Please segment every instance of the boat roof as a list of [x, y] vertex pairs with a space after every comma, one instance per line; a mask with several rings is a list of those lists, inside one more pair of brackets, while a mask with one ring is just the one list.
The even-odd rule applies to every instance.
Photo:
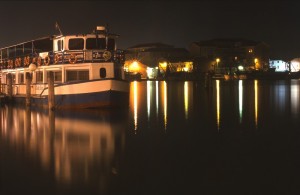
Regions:
[[[52, 39], [64, 37], [73, 36], [82, 36], [93, 35], [97, 35], [94, 33], [90, 33], [86, 34], [79, 34], [75, 35], [77, 34], [63, 35], [54, 35], [46, 36], [34, 39], [27, 41], [12, 45], [0, 48], [1, 49], [5, 49], [13, 47], [24, 44], [32, 42], [41, 40], [50, 39], [50, 40]], [[117, 38], [121, 35], [108, 33], [107, 35], [113, 37]]]

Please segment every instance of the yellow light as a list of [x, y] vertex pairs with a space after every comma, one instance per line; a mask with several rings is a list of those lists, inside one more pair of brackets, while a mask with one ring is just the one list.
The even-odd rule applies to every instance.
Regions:
[[137, 61], [133, 61], [129, 66], [129, 71], [134, 72], [139, 70], [139, 62]]
[[167, 66], [167, 62], [160, 62], [159, 64], [162, 68], [166, 68]]
[[256, 59], [255, 57], [254, 62], [257, 63], [258, 61], [257, 57]]
[[220, 58], [217, 58], [216, 61], [218, 64], [220, 62]]

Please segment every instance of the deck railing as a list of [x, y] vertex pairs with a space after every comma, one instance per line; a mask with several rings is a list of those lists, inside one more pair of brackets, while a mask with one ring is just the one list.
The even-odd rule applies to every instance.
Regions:
[[88, 62], [118, 62], [123, 63], [125, 60], [123, 51], [119, 50], [115, 51], [91, 50], [67, 50], [63, 51], [53, 51], [30, 54], [17, 56], [10, 58], [0, 59], [0, 69], [12, 69], [17, 68], [28, 67], [32, 63], [36, 64], [37, 66], [63, 64], [87, 63]]

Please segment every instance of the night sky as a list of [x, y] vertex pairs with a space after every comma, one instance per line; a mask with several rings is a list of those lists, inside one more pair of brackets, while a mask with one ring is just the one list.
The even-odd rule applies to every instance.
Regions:
[[111, 32], [120, 35], [118, 42], [118, 49], [124, 49], [142, 43], [160, 42], [178, 47], [187, 48], [191, 42], [219, 38], [241, 38], [264, 42], [271, 46], [271, 58], [289, 60], [293, 58], [300, 57], [300, 2], [295, 0], [277, 0], [273, 1], [243, 0], [229, 0], [225, 1], [219, 0], [202, 0], [198, 1], [188, 0], [158, 1], [154, 0], [130, 1], [59, 1], [0, 1], [1, 24], [0, 37], [0, 47], [4, 47], [26, 41], [59, 33], [55, 28], [55, 22], [58, 22], [64, 35], [71, 34], [89, 33], [98, 25], [108, 24]]

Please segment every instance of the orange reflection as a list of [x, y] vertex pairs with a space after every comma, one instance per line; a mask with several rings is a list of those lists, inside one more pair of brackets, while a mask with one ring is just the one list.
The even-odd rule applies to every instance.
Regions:
[[133, 90], [134, 96], [133, 94], [134, 99], [133, 97], [134, 105], [133, 103], [134, 109], [134, 129], [136, 132], [138, 124], [137, 121], [137, 113], [138, 103], [138, 99], [137, 95], [138, 96], [137, 81], [134, 81], [133, 84]]
[[147, 81], [147, 112], [148, 120], [149, 122], [150, 115], [151, 101], [151, 96], [152, 90], [151, 83], [150, 82], [152, 81]]
[[[109, 119], [112, 113], [101, 113], [100, 117], [96, 115], [88, 115], [84, 112], [85, 118], [81, 117], [72, 118], [68, 117], [58, 117], [51, 113], [48, 114], [43, 112], [31, 111], [31, 109], [6, 107], [0, 110], [1, 124], [1, 134], [0, 138], [5, 140], [12, 147], [17, 149], [33, 159], [38, 159], [43, 168], [49, 170], [53, 168], [53, 172], [57, 181], [64, 183], [78, 182], [83, 183], [88, 183], [92, 179], [101, 178], [101, 181], [96, 182], [99, 188], [104, 189], [109, 181], [113, 169], [115, 174], [118, 167], [115, 167], [115, 156], [122, 149], [115, 146], [123, 146], [123, 144], [116, 144], [116, 140], [124, 141], [124, 136], [121, 132], [124, 124], [117, 122], [111, 123]], [[95, 118], [98, 120], [90, 120]]]
[[254, 81], [254, 86], [255, 100], [255, 125], [257, 129], [258, 121], [258, 93], [257, 80]]
[[188, 83], [186, 80], [184, 83], [184, 101], [185, 113], [185, 117], [187, 120], [188, 116], [188, 112], [189, 100], [189, 94]]
[[217, 115], [217, 127], [219, 131], [220, 125], [220, 87], [219, 80], [216, 80], [216, 107], [217, 111], [216, 109]]
[[164, 100], [164, 106], [163, 104], [164, 108], [164, 128], [166, 131], [167, 125], [167, 84], [164, 80], [163, 84], [164, 88], [163, 94]]

